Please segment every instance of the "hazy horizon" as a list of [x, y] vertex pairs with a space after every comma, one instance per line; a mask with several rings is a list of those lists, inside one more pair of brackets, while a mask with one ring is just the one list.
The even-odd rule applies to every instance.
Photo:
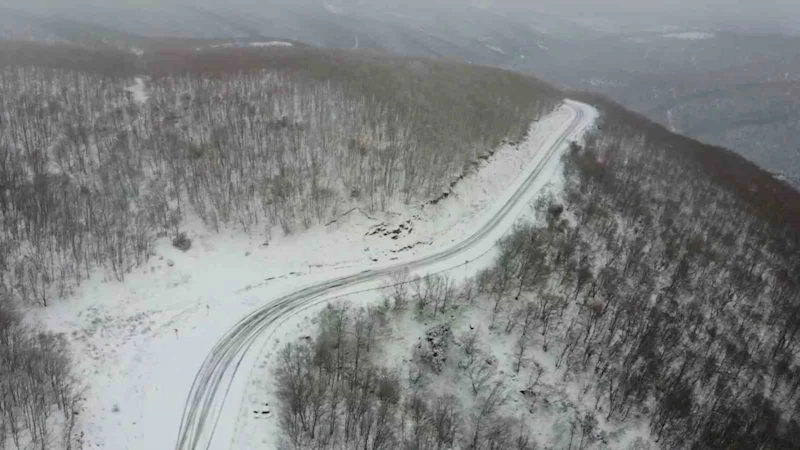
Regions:
[[531, 1], [509, 0], [415, 0], [399, 3], [395, 1], [355, 0], [196, 0], [2, 0], [0, 6], [30, 11], [59, 13], [84, 14], [88, 20], [92, 20], [91, 9], [112, 9], [116, 8], [135, 9], [144, 12], [166, 8], [197, 7], [219, 11], [263, 13], [275, 13], [275, 8], [298, 10], [321, 8], [325, 3], [356, 12], [367, 8], [377, 11], [399, 5], [404, 8], [446, 9], [456, 15], [465, 8], [476, 7], [499, 11], [520, 10], [536, 11], [564, 17], [580, 17], [589, 16], [631, 23], [643, 22], [676, 21], [680, 24], [708, 24], [709, 26], [727, 24], [738, 26], [757, 26], [768, 32], [770, 24], [774, 24], [776, 33], [785, 27], [797, 27], [790, 18], [800, 16], [800, 3], [793, 0], [777, 0], [759, 3], [745, 0], [664, 0], [657, 2], [644, 2], [633, 0], [541, 0]]

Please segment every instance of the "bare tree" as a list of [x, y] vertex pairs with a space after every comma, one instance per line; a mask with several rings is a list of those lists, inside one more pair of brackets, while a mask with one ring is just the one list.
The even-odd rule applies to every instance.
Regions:
[[[60, 433], [64, 447], [69, 448], [75, 437], [73, 433], [76, 409], [79, 401], [78, 383], [71, 374], [71, 362], [65, 339], [58, 336], [25, 326], [19, 314], [10, 307], [10, 297], [0, 289], [0, 437], [0, 449], [10, 440], [19, 448], [25, 440], [30, 447], [48, 450]], [[61, 430], [57, 430], [53, 417], [59, 410], [63, 414], [65, 427]]]
[[[483, 448], [483, 444], [491, 435], [491, 428], [498, 410], [507, 400], [503, 384], [497, 381], [486, 394], [478, 397], [475, 407], [470, 416], [470, 431], [465, 442], [465, 447], [474, 450]], [[499, 438], [494, 435], [493, 439]]]
[[491, 359], [482, 358], [473, 365], [466, 369], [467, 376], [469, 380], [473, 395], [478, 396], [490, 382], [493, 377], [496, 370], [494, 363]]
[[538, 310], [538, 305], [531, 301], [527, 301], [518, 313], [521, 318], [521, 332], [516, 344], [516, 355], [515, 372], [519, 374], [525, 352], [533, 334], [535, 322], [536, 314]]
[[454, 443], [459, 430], [461, 417], [458, 411], [458, 403], [456, 399], [453, 395], [446, 395], [448, 396], [438, 397], [434, 400], [431, 413], [431, 421], [435, 435], [436, 450], [452, 447]]

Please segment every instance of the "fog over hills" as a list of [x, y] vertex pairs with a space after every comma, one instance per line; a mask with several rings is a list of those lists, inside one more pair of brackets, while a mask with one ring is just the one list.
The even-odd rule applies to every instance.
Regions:
[[409, 0], [227, 0], [0, 0], [0, 366], [0, 449], [363, 449], [796, 450], [800, 434], [800, 190], [800, 123], [800, 37], [784, 24], [799, 11], [786, 1], [676, 0], [640, 4], [627, 0]]
[[113, 2], [82, 0], [67, 3], [49, 0], [39, 0], [6, 4], [11, 9], [0, 17], [2, 36], [52, 40], [99, 39], [109, 42], [125, 42], [130, 35], [239, 38], [265, 36], [291, 39], [322, 47], [382, 49], [394, 53], [453, 59], [531, 72], [565, 89], [587, 89], [604, 94], [676, 131], [713, 144], [729, 147], [797, 185], [800, 181], [800, 128], [797, 96], [800, 80], [800, 37], [794, 36], [790, 18], [799, 12], [795, 2], [779, 1], [763, 4], [737, 0], [666, 1], [655, 4], [624, 1], [538, 1], [533, 4], [509, 0], [379, 2], [362, 0], [314, 0], [257, 2], [252, 0], [232, 0], [221, 6], [217, 1], [185, 2], [178, 0], [120, 0]]

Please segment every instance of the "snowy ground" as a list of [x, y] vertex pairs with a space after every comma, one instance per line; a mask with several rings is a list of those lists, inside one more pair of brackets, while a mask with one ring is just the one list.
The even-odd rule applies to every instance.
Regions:
[[505, 53], [501, 48], [487, 44], [486, 43], [486, 47], [491, 50], [493, 51], [504, 55]]
[[212, 45], [211, 48], [231, 48], [254, 47], [291, 47], [294, 45], [290, 42], [278, 41], [266, 41], [260, 42], [229, 43], [218, 45]]
[[[495, 361], [490, 384], [499, 381], [503, 383], [508, 400], [499, 410], [499, 415], [520, 420], [531, 429], [531, 437], [544, 449], [568, 449], [574, 422], [590, 414], [598, 419], [597, 427], [592, 434], [593, 448], [630, 450], [636, 442], [654, 450], [658, 448], [649, 432], [647, 423], [633, 415], [623, 423], [605, 420], [604, 413], [594, 411], [595, 396], [584, 392], [584, 379], [571, 377], [565, 381], [565, 368], [557, 368], [558, 351], [543, 352], [539, 333], [534, 336], [535, 343], [529, 345], [520, 372], [515, 371], [517, 335], [501, 332], [507, 317], [498, 318], [499, 329], [490, 330], [491, 302], [478, 302], [473, 306], [433, 318], [420, 319], [411, 310], [393, 318], [388, 332], [380, 333], [378, 354], [372, 360], [380, 361], [379, 365], [401, 374], [406, 374], [410, 366], [414, 365], [413, 349], [419, 345], [425, 345], [426, 332], [444, 324], [450, 327], [455, 338], [447, 353], [447, 358], [441, 374], [427, 373], [427, 390], [438, 395], [451, 394], [457, 396], [464, 419], [472, 412], [475, 398], [465, 371], [457, 367], [457, 361], [463, 357], [458, 341], [472, 331], [477, 333], [481, 353]], [[232, 448], [252, 449], [261, 448], [276, 448], [274, 439], [278, 431], [277, 416], [268, 376], [263, 376], [257, 381], [240, 419], [240, 423], [244, 423]], [[313, 315], [309, 315], [295, 330], [286, 330], [281, 334], [283, 343], [293, 339], [302, 339], [317, 328]], [[257, 369], [260, 374], [267, 374], [275, 361], [275, 351], [264, 354], [264, 359]], [[348, 299], [355, 304], [380, 301], [380, 294], [354, 296]], [[580, 448], [576, 438], [572, 448]]]
[[[425, 332], [439, 325], [448, 324], [457, 338], [474, 329], [479, 334], [482, 345], [497, 362], [492, 381], [502, 381], [510, 399], [501, 409], [501, 415], [521, 420], [533, 428], [532, 437], [545, 448], [568, 448], [576, 422], [589, 414], [599, 419], [592, 437], [600, 448], [629, 449], [641, 445], [658, 448], [651, 437], [646, 423], [633, 416], [623, 423], [606, 421], [602, 413], [595, 413], [595, 397], [585, 392], [585, 380], [580, 377], [566, 377], [565, 369], [556, 366], [557, 352], [544, 352], [540, 341], [530, 346], [522, 370], [517, 374], [514, 369], [516, 336], [490, 329], [491, 307], [479, 301], [473, 307], [435, 318], [419, 319], [411, 311], [393, 319], [390, 332], [381, 335], [381, 350], [374, 360], [391, 370], [404, 374], [412, 363], [412, 349], [425, 339]], [[273, 330], [250, 374], [249, 386], [245, 393], [230, 448], [240, 449], [277, 448], [276, 439], [279, 435], [277, 403], [272, 384], [272, 374], [277, 362], [278, 351], [288, 342], [302, 340], [314, 335], [317, 328], [316, 317], [322, 305], [304, 311], [291, 321]], [[448, 358], [452, 360], [440, 376], [429, 374], [430, 392], [455, 394], [463, 411], [469, 411], [474, 398], [464, 373], [454, 367], [458, 349], [451, 349]], [[495, 254], [490, 252], [464, 266], [442, 272], [452, 280], [463, 281], [491, 263]], [[534, 197], [550, 192], [557, 198], [563, 182], [559, 163], [555, 162], [549, 170], [549, 185], [535, 188]], [[381, 303], [381, 291], [371, 290], [341, 297], [335, 301], [346, 301], [355, 306]], [[540, 221], [530, 205], [514, 221]], [[504, 315], [497, 322], [503, 323], [509, 318]], [[411, 275], [424, 275], [423, 271]]]
[[[243, 397], [235, 430], [232, 435], [230, 448], [276, 448], [276, 439], [279, 433], [278, 425], [274, 417], [274, 407], [276, 403], [270, 384], [276, 353], [287, 341], [302, 339], [315, 329], [314, 318], [324, 303], [315, 308], [309, 308], [271, 332], [265, 341], [261, 354], [252, 365], [249, 383]], [[456, 189], [456, 194], [443, 209], [449, 213], [457, 213], [457, 217], [447, 217], [446, 222], [455, 224], [455, 228], [442, 234], [442, 239], [436, 242], [459, 241], [468, 235], [482, 216], [492, 216], [492, 209], [505, 195], [488, 195], [491, 204], [486, 204], [487, 190], [506, 193], [515, 190], [512, 185], [510, 190], [507, 183], [514, 170], [502, 161], [513, 162], [513, 153], [503, 155], [482, 169], [481, 173]], [[429, 267], [425, 272], [412, 272], [411, 275], [424, 275], [430, 273], [443, 273], [455, 281], [461, 281], [476, 274], [480, 270], [490, 265], [494, 257], [493, 243], [508, 231], [517, 221], [527, 221], [533, 218], [532, 204], [526, 204], [506, 221], [497, 226], [498, 232], [487, 248], [478, 246], [470, 251], [469, 263], [464, 265], [457, 261], [458, 266], [449, 265]], [[387, 362], [389, 366], [402, 367], [407, 357], [406, 353], [414, 339], [424, 333], [424, 329], [417, 325], [398, 332], [399, 338], [392, 343]], [[561, 164], [555, 157], [546, 167], [539, 181], [531, 188], [529, 200], [533, 200], [548, 189], [557, 192], [561, 189]], [[378, 290], [362, 291], [336, 299], [349, 301], [356, 305], [364, 305], [380, 301], [381, 296]], [[531, 133], [532, 139], [521, 147], [535, 145], [537, 133]], [[536, 161], [536, 157], [520, 160], [515, 164], [525, 164], [532, 160]], [[461, 324], [467, 327], [468, 319]], [[595, 119], [593, 114], [588, 123]]]
[[[473, 175], [461, 181], [451, 196], [435, 206], [413, 207], [398, 205], [387, 213], [366, 214], [356, 209], [328, 226], [320, 226], [286, 237], [275, 231], [267, 246], [263, 237], [229, 230], [216, 234], [207, 230], [198, 220], [189, 218], [183, 228], [195, 242], [186, 254], [174, 248], [166, 237], [156, 242], [156, 256], [118, 283], [98, 271], [72, 296], [34, 313], [49, 329], [67, 334], [71, 340], [79, 377], [87, 384], [86, 399], [80, 420], [85, 432], [85, 448], [156, 450], [174, 448], [177, 427], [193, 376], [216, 340], [239, 319], [266, 301], [306, 284], [357, 268], [425, 253], [463, 239], [484, 210], [490, 209], [497, 198], [511, 187], [542, 145], [570, 119], [568, 110], [562, 107], [532, 126], [528, 139], [518, 146], [505, 145]], [[264, 440], [264, 435], [251, 433], [255, 422], [240, 419], [238, 425], [248, 438], [234, 448], [252, 448], [252, 443]], [[144, 82], [139, 79], [131, 90], [137, 100], [146, 101]], [[289, 327], [294, 330], [302, 326], [302, 316]], [[265, 368], [253, 368], [254, 375], [266, 374]], [[558, 172], [557, 163], [548, 170]]]
[[664, 35], [664, 37], [669, 38], [683, 40], [704, 40], [713, 38], [716, 36], [712, 33], [704, 32], [681, 32], [679, 33], [669, 33]]

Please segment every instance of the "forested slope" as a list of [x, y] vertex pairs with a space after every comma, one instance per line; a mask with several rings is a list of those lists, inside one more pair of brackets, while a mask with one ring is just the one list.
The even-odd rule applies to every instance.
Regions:
[[564, 159], [565, 190], [536, 203], [537, 221], [521, 225], [499, 243], [499, 253], [491, 267], [463, 284], [455, 284], [450, 273], [409, 279], [400, 275], [385, 287], [382, 303], [369, 307], [331, 306], [319, 315], [313, 338], [287, 344], [277, 359], [275, 374], [284, 442], [287, 449], [344, 447], [492, 449], [496, 448], [663, 449], [794, 449], [800, 436], [800, 260], [798, 256], [798, 193], [739, 156], [674, 134], [597, 96], [578, 95], [602, 109], [600, 129], [582, 145], [574, 144]]
[[71, 357], [64, 337], [25, 324], [14, 305], [45, 306], [67, 299], [77, 286], [89, 278], [123, 281], [134, 268], [143, 266], [152, 255], [157, 237], [170, 236], [178, 249], [189, 250], [192, 238], [181, 231], [187, 220], [201, 219], [210, 231], [243, 231], [268, 242], [273, 233], [293, 233], [336, 218], [347, 209], [382, 210], [405, 203], [425, 202], [437, 196], [503, 139], [518, 140], [534, 119], [553, 110], [562, 94], [532, 78], [497, 70], [421, 59], [397, 59], [390, 56], [314, 50], [292, 42], [292, 47], [253, 49], [211, 48], [221, 41], [168, 40], [141, 42], [144, 54], [123, 53], [101, 43], [91, 46], [0, 41], [0, 448], [80, 448], [84, 443], [80, 427], [81, 397], [88, 386], [71, 375]]
[[183, 250], [191, 247], [191, 237], [181, 232], [186, 219], [199, 217], [211, 231], [240, 230], [269, 241], [272, 233], [292, 233], [334, 219], [347, 209], [383, 210], [402, 203], [425, 202], [437, 196], [503, 139], [518, 140], [532, 121], [552, 110], [561, 99], [560, 93], [532, 78], [497, 70], [421, 59], [399, 59], [386, 55], [319, 51], [293, 43], [293, 47], [254, 49], [211, 48], [220, 41], [168, 40], [141, 42], [146, 52], [138, 56], [98, 44], [93, 50], [66, 44], [43, 45], [11, 41], [0, 42], [0, 358], [0, 447], [67, 448], [83, 445], [76, 423], [82, 386], [70, 376], [70, 356], [62, 338], [24, 326], [12, 306], [21, 302], [42, 307], [68, 296], [85, 279], [101, 276], [120, 281], [151, 257], [155, 238], [167, 235]]
[[90, 275], [92, 267], [103, 267], [118, 280], [149, 257], [152, 240], [158, 234], [179, 235], [182, 219], [195, 213], [213, 229], [231, 225], [269, 238], [273, 228], [289, 233], [334, 218], [344, 207], [360, 206], [370, 210], [385, 209], [394, 202], [424, 202], [438, 195], [502, 139], [518, 139], [538, 116], [550, 111], [561, 98], [559, 92], [529, 77], [482, 67], [364, 53], [325, 51], [301, 47], [244, 49], [182, 47], [170, 44], [139, 58], [111, 50], [86, 50], [68, 46], [7, 42], [2, 45], [0, 120], [1, 249], [0, 272], [9, 292], [44, 306], [50, 298], [68, 293], [71, 286]]

